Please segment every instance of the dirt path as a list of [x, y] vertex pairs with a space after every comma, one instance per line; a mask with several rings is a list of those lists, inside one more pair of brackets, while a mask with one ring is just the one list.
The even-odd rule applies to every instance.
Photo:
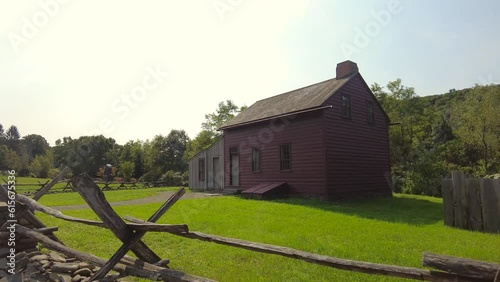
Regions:
[[[144, 198], [137, 199], [125, 201], [111, 202], [111, 206], [119, 206], [140, 204], [159, 203], [163, 203], [176, 191], [165, 191], [159, 193], [156, 195]], [[219, 196], [222, 194], [214, 194], [195, 192], [185, 193], [181, 199], [181, 200], [186, 199], [203, 198], [210, 197]], [[89, 207], [86, 203], [81, 205], [54, 206], [50, 208], [58, 209], [59, 211], [68, 210], [88, 209]]]

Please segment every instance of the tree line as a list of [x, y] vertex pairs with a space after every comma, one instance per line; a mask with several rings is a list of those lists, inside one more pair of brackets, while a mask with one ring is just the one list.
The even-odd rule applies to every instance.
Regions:
[[35, 134], [27, 135], [21, 138], [18, 128], [14, 125], [10, 126], [6, 132], [0, 123], [0, 171], [14, 169], [19, 176], [45, 177], [55, 177], [64, 166], [70, 166], [73, 175], [85, 173], [98, 178], [102, 173], [102, 165], [111, 164], [116, 168], [116, 174], [128, 180], [134, 179], [142, 181], [160, 181], [165, 182], [169, 185], [179, 185], [186, 184], [188, 177], [188, 160], [198, 152], [211, 144], [221, 134], [217, 130], [224, 122], [232, 118], [243, 109], [235, 105], [231, 100], [219, 103], [218, 109], [213, 113], [205, 115], [206, 121], [202, 123], [203, 130], [192, 141], [184, 130], [172, 129], [168, 135], [157, 135], [151, 140], [145, 140], [129, 141], [123, 145], [117, 144], [113, 138], [107, 138], [102, 135], [92, 136], [83, 136], [76, 139], [65, 137], [56, 141], [55, 146], [51, 147], [43, 136]]
[[[390, 135], [390, 151], [392, 166], [392, 176], [395, 192], [441, 196], [440, 180], [452, 170], [461, 170], [476, 176], [486, 177], [499, 174], [500, 168], [500, 112], [497, 108], [500, 104], [500, 85], [477, 85], [472, 88], [460, 90], [453, 89], [444, 94], [420, 97], [416, 94], [414, 88], [403, 85], [401, 79], [389, 82], [385, 86], [375, 83], [370, 87], [391, 120]], [[101, 136], [83, 136], [76, 139], [66, 137], [56, 141], [56, 145], [51, 148], [43, 136], [32, 134], [22, 137], [14, 124], [5, 131], [0, 123], [0, 170], [15, 169], [21, 176], [54, 177], [63, 166], [71, 166], [74, 175], [84, 172], [94, 176], [98, 175], [100, 166], [108, 163], [117, 167], [117, 175], [129, 179], [133, 178], [144, 181], [165, 181], [175, 186], [188, 180], [188, 160], [216, 141], [222, 135], [217, 129], [247, 107], [238, 106], [230, 100], [219, 102], [217, 111], [205, 115], [205, 121], [201, 125], [202, 130], [192, 139], [182, 130], [171, 130], [168, 135], [157, 135], [152, 140], [140, 141], [130, 141], [123, 145], [118, 145], [114, 139]]]
[[415, 93], [414, 88], [405, 86], [398, 79], [387, 83], [385, 87], [375, 83], [371, 87], [372, 91], [389, 116], [393, 124], [390, 128], [390, 148], [393, 184], [396, 192], [441, 196], [441, 178], [447, 176], [451, 170], [460, 170], [472, 175], [480, 177], [497, 177], [500, 170], [500, 113], [499, 109], [500, 101], [500, 85], [477, 85], [469, 89], [458, 90], [452, 89], [446, 94], [420, 97]]

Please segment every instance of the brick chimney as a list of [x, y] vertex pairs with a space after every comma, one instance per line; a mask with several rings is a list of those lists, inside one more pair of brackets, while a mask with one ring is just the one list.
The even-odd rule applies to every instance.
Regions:
[[357, 64], [349, 60], [342, 62], [337, 64], [336, 73], [336, 79], [340, 79], [356, 73], [358, 73], [359, 70], [358, 69]]

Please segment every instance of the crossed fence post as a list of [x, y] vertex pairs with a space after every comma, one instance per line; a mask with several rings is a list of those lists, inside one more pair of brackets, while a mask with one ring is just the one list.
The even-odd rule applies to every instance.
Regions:
[[[142, 260], [154, 264], [160, 264], [168, 260], [163, 260], [150, 249], [141, 239], [148, 231], [133, 231], [113, 209], [109, 203], [105, 199], [104, 194], [88, 175], [83, 174], [76, 177], [73, 182], [75, 189], [84, 199], [90, 207], [98, 216], [107, 228], [111, 230], [123, 243], [123, 244], [101, 269], [91, 277], [91, 281], [104, 278], [109, 271], [124, 257], [130, 249]], [[154, 224], [162, 215], [164, 215], [173, 204], [184, 195], [185, 189], [181, 188], [168, 199], [147, 221]]]

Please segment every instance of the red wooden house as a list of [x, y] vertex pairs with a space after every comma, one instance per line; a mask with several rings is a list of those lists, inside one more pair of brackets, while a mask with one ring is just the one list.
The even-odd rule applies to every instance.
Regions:
[[388, 129], [390, 121], [361, 75], [356, 64], [350, 60], [337, 64], [336, 78], [331, 79], [282, 94], [258, 101], [221, 127], [224, 135], [224, 187], [241, 190], [245, 193], [261, 196], [276, 193], [286, 193], [294, 195], [313, 195], [328, 198], [333, 198], [356, 195], [391, 195], [390, 163]]

